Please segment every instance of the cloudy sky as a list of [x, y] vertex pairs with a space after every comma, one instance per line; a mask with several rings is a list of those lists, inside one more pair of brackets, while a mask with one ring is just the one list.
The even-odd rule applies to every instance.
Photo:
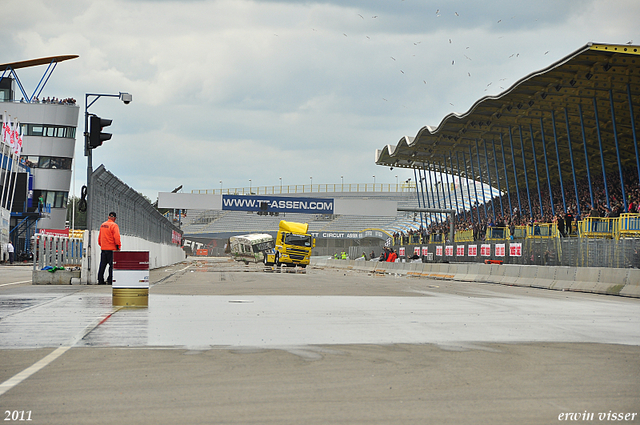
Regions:
[[[42, 95], [77, 98], [81, 106], [78, 132], [81, 136], [85, 93], [132, 93], [134, 102], [126, 106], [116, 99], [101, 98], [89, 111], [112, 120], [113, 139], [94, 151], [94, 168], [101, 164], [130, 186], [155, 201], [157, 194], [183, 185], [185, 190], [228, 188], [264, 186], [303, 184], [345, 183], [374, 183], [391, 183], [413, 177], [413, 172], [375, 166], [374, 151], [418, 132], [424, 125], [437, 125], [450, 112], [464, 113], [482, 96], [499, 94], [525, 75], [540, 70], [591, 42], [640, 44], [640, 2], [634, 0], [498, 0], [491, 1], [371, 0], [280, 1], [270, 0], [198, 0], [186, 1], [152, 0], [2, 0], [4, 21], [0, 29], [3, 47], [0, 51], [0, 63], [74, 53], [81, 57], [59, 64]], [[86, 161], [79, 135], [76, 149], [77, 193], [86, 179]], [[46, 67], [20, 70], [19, 76], [31, 94]]]

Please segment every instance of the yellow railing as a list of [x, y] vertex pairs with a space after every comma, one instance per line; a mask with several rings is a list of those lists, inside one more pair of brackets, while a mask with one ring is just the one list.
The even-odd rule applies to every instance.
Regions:
[[509, 239], [510, 235], [509, 228], [505, 227], [487, 227], [485, 240], [500, 240]]
[[581, 237], [611, 238], [615, 238], [619, 237], [619, 218], [588, 217], [579, 222], [578, 226]]
[[461, 231], [457, 231], [455, 234], [454, 238], [455, 242], [471, 242], [474, 240], [473, 237], [473, 230], [463, 230]]
[[538, 239], [555, 237], [554, 229], [555, 230], [557, 226], [553, 223], [535, 223], [532, 225], [528, 226], [527, 231], [527, 238], [531, 238]]
[[[572, 232], [567, 232], [567, 236], [576, 236], [590, 238], [607, 238], [616, 239], [624, 237], [640, 238], [640, 214], [623, 214], [618, 218], [612, 218], [588, 217], [579, 222], [572, 223]], [[514, 239], [551, 239], [560, 237], [556, 223], [535, 223], [534, 225], [522, 226], [516, 226], [514, 230]], [[393, 243], [398, 244], [413, 245], [429, 243], [440, 244], [445, 242], [445, 234], [430, 234], [426, 241], [416, 235], [413, 239], [408, 236], [395, 238]], [[510, 239], [510, 229], [506, 227], [488, 227], [485, 240], [490, 241], [496, 241]], [[456, 231], [455, 242], [473, 242], [473, 230]]]
[[636, 238], [640, 237], [640, 214], [626, 213], [620, 215], [619, 222], [619, 237], [632, 237]]
[[416, 184], [412, 182], [410, 183], [398, 183], [394, 184], [384, 183], [362, 183], [358, 184], [348, 183], [324, 184], [294, 185], [254, 186], [239, 188], [227, 188], [199, 190], [192, 190], [191, 193], [198, 194], [214, 194], [237, 195], [285, 195], [290, 194], [313, 193], [360, 192], [416, 192]]

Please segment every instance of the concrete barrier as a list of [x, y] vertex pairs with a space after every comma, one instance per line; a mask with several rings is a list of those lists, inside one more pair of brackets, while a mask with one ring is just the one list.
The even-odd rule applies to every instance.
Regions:
[[[405, 274], [409, 276], [437, 279], [446, 279], [467, 282], [483, 282], [548, 289], [573, 291], [625, 296], [640, 298], [640, 269], [601, 268], [591, 267], [544, 266], [522, 265], [492, 265], [477, 263], [409, 263], [364, 262], [364, 264], [357, 264], [355, 268], [364, 271], [393, 274]], [[312, 265], [343, 268], [354, 268], [348, 262], [336, 260], [322, 260], [312, 258]]]
[[74, 271], [66, 270], [57, 270], [54, 272], [50, 272], [46, 270], [32, 270], [32, 285], [70, 285], [72, 279], [80, 279], [81, 275], [81, 270]]

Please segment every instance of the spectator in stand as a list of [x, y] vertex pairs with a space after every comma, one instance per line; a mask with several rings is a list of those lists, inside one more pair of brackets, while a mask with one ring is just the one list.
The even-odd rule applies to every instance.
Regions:
[[565, 223], [564, 219], [561, 214], [557, 214], [556, 217], [556, 223], [559, 234], [563, 237], [566, 236], [565, 231]]
[[572, 233], [572, 226], [573, 216], [571, 212], [571, 208], [570, 207], [565, 215], [565, 221], [566, 233], [569, 235], [573, 234]]

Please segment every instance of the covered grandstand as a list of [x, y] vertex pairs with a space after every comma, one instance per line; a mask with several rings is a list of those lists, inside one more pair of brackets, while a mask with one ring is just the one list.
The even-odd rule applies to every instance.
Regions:
[[[345, 243], [320, 243], [319, 254], [331, 253], [334, 248], [380, 244], [386, 239], [407, 258], [418, 251], [424, 261], [483, 261], [487, 257], [523, 264], [595, 265], [613, 267], [640, 267], [640, 157], [636, 124], [640, 118], [640, 46], [589, 43], [543, 70], [531, 73], [500, 94], [481, 98], [465, 114], [448, 114], [437, 127], [425, 126], [413, 137], [403, 137], [395, 144], [376, 150], [376, 165], [414, 169], [415, 179], [401, 188], [382, 190], [331, 191], [331, 196], [381, 197], [398, 201], [398, 208], [455, 209], [456, 237], [450, 239], [448, 219], [444, 214], [400, 212], [394, 217], [380, 217], [374, 214], [359, 216], [287, 216], [286, 220], [310, 222], [310, 231], [319, 235], [346, 232]], [[281, 217], [249, 215], [245, 212], [191, 211], [184, 230], [188, 237], [225, 237], [231, 234], [254, 232], [275, 232]], [[380, 231], [372, 237], [369, 228]], [[407, 245], [424, 245], [406, 250]]]

